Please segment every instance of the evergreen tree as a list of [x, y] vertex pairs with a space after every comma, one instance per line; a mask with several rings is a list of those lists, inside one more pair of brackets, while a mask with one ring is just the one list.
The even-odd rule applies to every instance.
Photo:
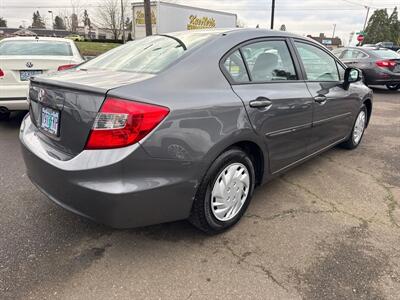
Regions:
[[7, 22], [4, 18], [0, 17], [0, 27], [7, 27]]
[[391, 41], [391, 30], [390, 26], [389, 17], [386, 9], [380, 9], [375, 11], [369, 20], [367, 26], [365, 30], [365, 36], [364, 43], [373, 44], [380, 42], [387, 41]]
[[286, 31], [286, 25], [284, 24], [283, 23], [280, 27], [280, 31]]
[[45, 28], [45, 24], [40, 15], [39, 11], [37, 11], [33, 13], [33, 17], [32, 20], [33, 18], [32, 26], [30, 27], [35, 28]]
[[88, 15], [88, 13], [86, 9], [85, 8], [83, 16], [83, 20], [84, 26], [86, 26], [90, 28], [91, 26], [91, 21]]
[[56, 16], [54, 22], [54, 29], [65, 30], [66, 28], [63, 18], [59, 17], [61, 16]]
[[397, 7], [395, 7], [390, 17], [389, 18], [390, 36], [391, 36], [390, 41], [391, 41], [398, 45], [400, 44], [400, 24]]

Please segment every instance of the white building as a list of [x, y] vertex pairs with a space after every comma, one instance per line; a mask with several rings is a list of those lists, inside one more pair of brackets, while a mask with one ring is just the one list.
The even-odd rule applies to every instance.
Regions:
[[[151, 4], [151, 15], [153, 34], [158, 34], [177, 31], [214, 28], [231, 28], [237, 26], [237, 18], [236, 14], [229, 13], [189, 6], [181, 5], [159, 1], [153, 1]], [[144, 6], [143, 1], [132, 3], [132, 18], [133, 22], [132, 31], [132, 37], [137, 39], [145, 36], [145, 27]]]

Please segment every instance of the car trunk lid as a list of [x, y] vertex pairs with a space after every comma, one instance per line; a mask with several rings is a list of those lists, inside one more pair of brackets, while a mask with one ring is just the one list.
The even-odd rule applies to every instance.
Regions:
[[115, 72], [96, 70], [87, 71], [83, 70], [72, 70], [46, 76], [39, 76], [32, 79], [29, 91], [30, 111], [32, 121], [39, 130], [41, 139], [46, 143], [64, 154], [68, 157], [72, 157], [81, 152], [84, 148], [94, 121], [109, 90], [122, 85], [139, 82], [155, 75], [121, 72]]
[[38, 74], [49, 73], [47, 72], [57, 71], [58, 67], [64, 65], [73, 64], [73, 57], [67, 56], [21, 56], [1, 56], [1, 66], [0, 66], [4, 73], [4, 77], [2, 80], [2, 85], [26, 84], [30, 77]]

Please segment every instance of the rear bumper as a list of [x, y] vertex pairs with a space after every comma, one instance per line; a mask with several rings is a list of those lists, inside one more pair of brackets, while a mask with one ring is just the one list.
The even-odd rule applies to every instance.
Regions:
[[[27, 101], [28, 89], [29, 85], [24, 83], [25, 84], [14, 85], [0, 85], [0, 107], [5, 107], [10, 110], [28, 110], [29, 106]], [[1, 84], [1, 80], [0, 83]]]
[[70, 211], [115, 228], [128, 228], [184, 219], [189, 216], [197, 184], [195, 172], [198, 168], [191, 163], [150, 158], [138, 143], [129, 147], [112, 150], [96, 150], [84, 151], [75, 157], [67, 161], [60, 161], [47, 154], [45, 147], [35, 133], [36, 129], [27, 115], [21, 126], [20, 138], [28, 176], [37, 187], [49, 198], [59, 205]]
[[375, 70], [369, 70], [365, 71], [365, 80], [367, 84], [372, 85], [378, 85], [395, 84], [399, 84], [400, 82], [400, 73], [395, 73], [387, 71], [381, 71], [377, 70], [373, 69]]

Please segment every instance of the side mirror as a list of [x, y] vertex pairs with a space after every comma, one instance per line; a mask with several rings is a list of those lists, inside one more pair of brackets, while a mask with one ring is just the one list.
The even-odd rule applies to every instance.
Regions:
[[362, 78], [362, 74], [360, 70], [355, 68], [348, 68], [345, 70], [344, 79], [344, 88], [347, 89], [348, 89], [349, 85], [352, 83], [360, 81]]

